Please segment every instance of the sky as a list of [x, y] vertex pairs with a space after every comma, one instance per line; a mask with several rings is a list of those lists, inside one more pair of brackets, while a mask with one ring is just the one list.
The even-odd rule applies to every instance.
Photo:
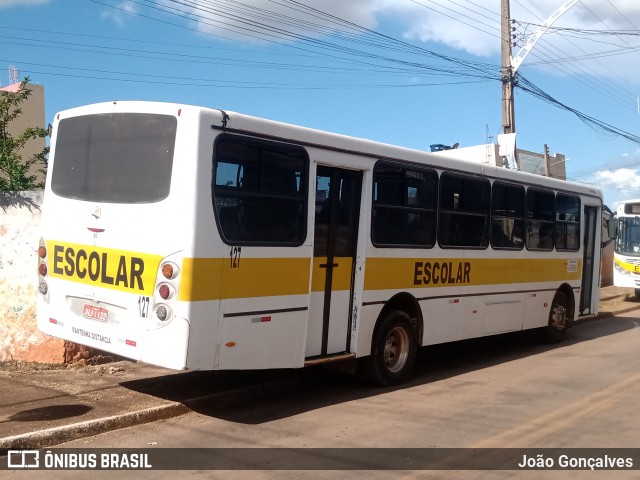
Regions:
[[[150, 100], [207, 106], [423, 150], [436, 143], [470, 146], [494, 142], [501, 132], [500, 31], [500, 0], [0, 0], [0, 86], [10, 84], [10, 66], [44, 87], [47, 123], [58, 111], [96, 102], [119, 100]], [[605, 203], [613, 208], [618, 200], [640, 197], [640, 6], [639, 0], [510, 0], [515, 55], [561, 7], [571, 5], [540, 38], [518, 69], [519, 79], [515, 91], [515, 118], [518, 148], [541, 153], [546, 143], [551, 153], [565, 154], [568, 180], [596, 185], [604, 191]]]

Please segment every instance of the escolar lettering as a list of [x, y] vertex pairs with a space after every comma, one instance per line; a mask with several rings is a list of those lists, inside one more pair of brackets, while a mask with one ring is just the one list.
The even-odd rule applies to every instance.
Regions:
[[456, 262], [452, 261], [446, 262], [430, 262], [415, 262], [413, 285], [426, 285], [467, 284], [471, 283], [470, 277], [471, 271], [471, 262]]
[[55, 245], [53, 250], [53, 272], [58, 275], [83, 279], [87, 277], [94, 282], [117, 286], [144, 291], [143, 276], [144, 268], [144, 260], [139, 257], [120, 255], [117, 261], [117, 269], [114, 277], [108, 274], [114, 271], [110, 266], [112, 261], [106, 253], [100, 254], [94, 251], [88, 252], [83, 249], [74, 250], [74, 248]]

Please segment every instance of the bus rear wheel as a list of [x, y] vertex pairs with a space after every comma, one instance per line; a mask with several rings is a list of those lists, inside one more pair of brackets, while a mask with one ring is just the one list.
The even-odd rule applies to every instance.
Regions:
[[400, 384], [407, 380], [411, 373], [417, 352], [417, 338], [415, 330], [409, 316], [405, 313], [400, 311], [392, 311], [379, 322], [374, 334], [371, 355], [363, 359], [362, 367], [364, 375], [371, 381], [382, 386], [391, 386]]
[[546, 341], [549, 343], [557, 343], [561, 341], [565, 338], [567, 329], [570, 321], [569, 315], [570, 309], [569, 302], [565, 294], [561, 292], [557, 292], [552, 302], [550, 310], [548, 324], [545, 333]]

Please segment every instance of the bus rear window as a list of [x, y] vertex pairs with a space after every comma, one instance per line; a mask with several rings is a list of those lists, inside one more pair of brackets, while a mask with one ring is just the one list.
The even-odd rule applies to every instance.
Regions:
[[134, 204], [157, 202], [167, 197], [170, 190], [177, 121], [174, 116], [155, 114], [129, 113], [110, 113], [89, 115], [64, 119], [59, 124], [54, 156], [51, 187], [54, 193], [62, 197], [95, 202]]

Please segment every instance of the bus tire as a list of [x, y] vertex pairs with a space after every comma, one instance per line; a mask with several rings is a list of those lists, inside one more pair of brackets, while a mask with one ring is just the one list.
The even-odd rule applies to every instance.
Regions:
[[372, 341], [372, 348], [371, 355], [362, 360], [363, 373], [367, 379], [376, 384], [387, 387], [397, 385], [406, 381], [410, 375], [415, 361], [417, 350], [417, 335], [410, 318], [406, 313], [399, 311], [392, 311], [383, 318], [376, 327]]
[[570, 309], [569, 302], [566, 296], [563, 292], [558, 291], [555, 295], [551, 305], [549, 316], [548, 324], [545, 331], [545, 340], [549, 343], [557, 343], [561, 341], [565, 338], [567, 329], [570, 321], [569, 314]]

